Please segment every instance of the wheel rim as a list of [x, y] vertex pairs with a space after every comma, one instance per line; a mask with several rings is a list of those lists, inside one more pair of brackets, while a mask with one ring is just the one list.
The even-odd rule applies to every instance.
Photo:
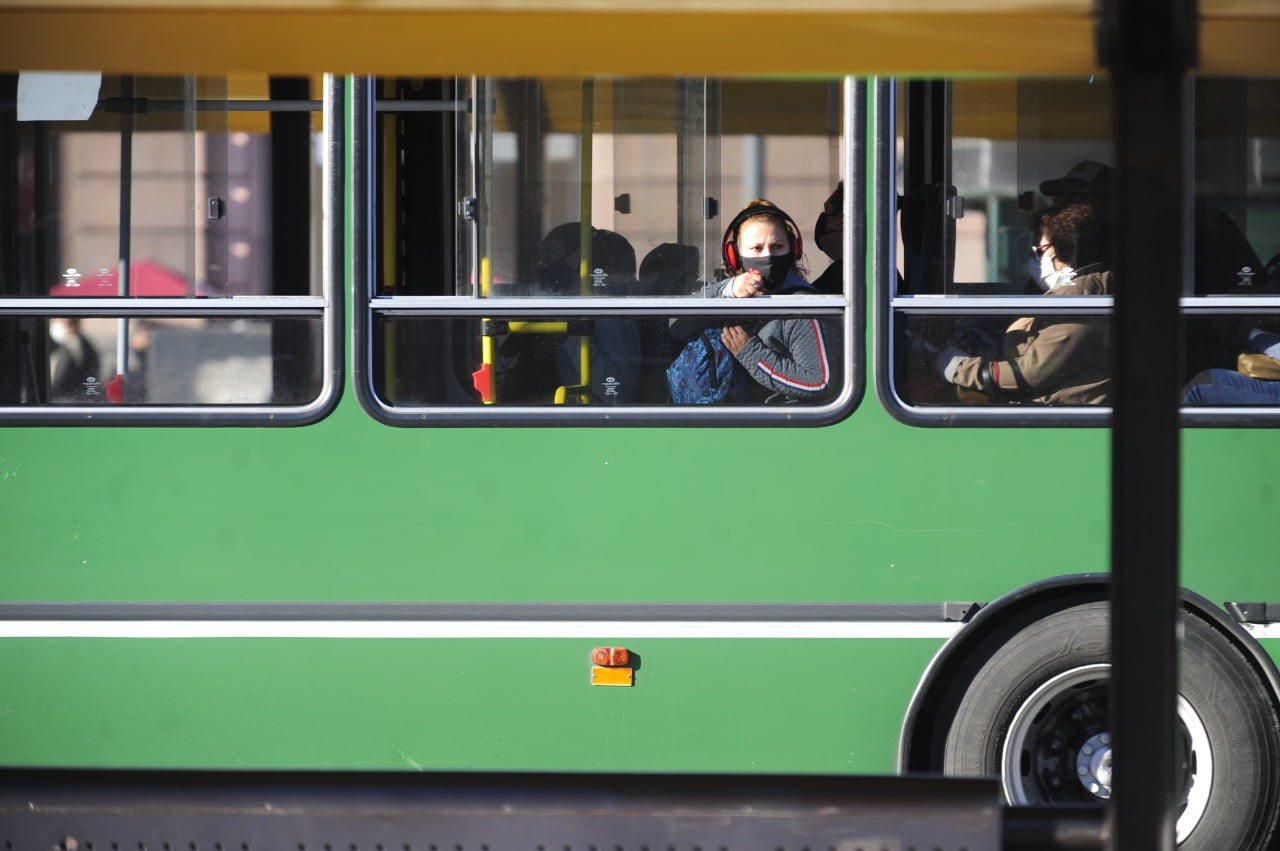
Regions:
[[[1002, 748], [1001, 773], [1004, 794], [1012, 805], [1035, 805], [1105, 801], [1111, 795], [1110, 664], [1090, 664], [1065, 671], [1042, 684], [1016, 709]], [[1188, 701], [1179, 694], [1177, 708], [1183, 764], [1179, 815], [1176, 826], [1177, 841], [1182, 842], [1194, 829], [1207, 809], [1213, 774], [1212, 754], [1205, 725]]]

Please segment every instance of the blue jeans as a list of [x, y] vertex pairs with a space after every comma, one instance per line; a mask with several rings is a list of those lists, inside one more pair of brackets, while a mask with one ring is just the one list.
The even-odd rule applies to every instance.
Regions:
[[1235, 371], [1222, 369], [1212, 369], [1201, 373], [1193, 379], [1184, 394], [1184, 403], [1188, 405], [1280, 405], [1280, 381], [1268, 381], [1252, 378]]

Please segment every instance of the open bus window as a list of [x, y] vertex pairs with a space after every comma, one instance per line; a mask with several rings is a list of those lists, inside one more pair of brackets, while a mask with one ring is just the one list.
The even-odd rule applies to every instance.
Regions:
[[[915, 423], [1105, 423], [1110, 397], [1108, 340], [1112, 299], [1123, 280], [1097, 284], [1099, 270], [1109, 270], [1114, 253], [1109, 243], [1113, 202], [1109, 88], [1103, 80], [911, 81], [897, 87], [900, 109], [897, 271], [882, 302], [887, 318], [881, 372], [885, 399], [901, 418]], [[1188, 234], [1194, 247], [1182, 289], [1185, 322], [1184, 373], [1188, 386], [1205, 383], [1208, 370], [1240, 371], [1239, 354], [1258, 355], [1280, 312], [1277, 230], [1280, 148], [1274, 123], [1275, 81], [1197, 80], [1190, 95], [1195, 121], [1194, 193]], [[1101, 244], [1079, 263], [1053, 264], [1043, 254], [1047, 238], [1038, 225], [1070, 207], [1085, 208], [1100, 226]], [[1280, 384], [1258, 384], [1267, 393], [1280, 405]], [[1067, 250], [1079, 249], [1088, 237], [1072, 233]], [[1187, 403], [1207, 405], [1192, 394]], [[1202, 407], [1191, 418], [1206, 418]]]
[[[821, 243], [813, 235], [835, 188], [863, 168], [850, 166], [845, 127], [863, 99], [861, 83], [836, 81], [610, 79], [379, 80], [370, 83], [366, 99], [377, 137], [365, 166], [377, 225], [357, 272], [357, 291], [368, 292], [368, 312], [357, 328], [357, 357], [369, 359], [362, 399], [373, 415], [398, 424], [513, 421], [642, 422], [696, 418], [741, 422], [834, 420], [855, 395], [848, 348], [857, 280], [847, 293], [839, 264], [842, 205], [824, 218]], [[745, 327], [752, 338], [782, 351], [781, 329], [823, 328], [821, 378], [797, 378], [798, 393], [757, 384], [718, 405], [682, 405], [671, 395], [667, 372], [687, 341], [675, 329], [691, 322]], [[732, 310], [706, 286], [730, 277], [722, 242], [726, 228], [748, 201], [766, 198], [791, 218], [785, 226], [798, 273], [823, 288], [779, 287], [769, 299], [738, 299]]]
[[301, 422], [313, 420], [329, 405], [329, 371], [337, 356], [330, 306], [334, 297], [323, 285], [322, 81], [314, 79], [163, 77], [25, 72], [0, 76], [0, 167], [11, 190], [0, 197], [0, 220], [14, 222], [12, 250], [0, 255], [0, 419], [24, 422]]

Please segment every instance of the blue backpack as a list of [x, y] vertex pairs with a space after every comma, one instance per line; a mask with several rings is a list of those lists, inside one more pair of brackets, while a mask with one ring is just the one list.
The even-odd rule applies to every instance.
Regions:
[[721, 328], [713, 327], [705, 330], [687, 343], [667, 370], [668, 385], [672, 402], [676, 404], [698, 404], [739, 403], [747, 401], [750, 388], [754, 383], [750, 376], [720, 340]]

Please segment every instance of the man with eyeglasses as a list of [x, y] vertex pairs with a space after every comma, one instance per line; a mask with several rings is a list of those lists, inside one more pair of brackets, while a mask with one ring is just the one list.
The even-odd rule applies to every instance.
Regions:
[[[1005, 330], [1001, 340], [982, 343], [971, 333], [954, 340], [939, 354], [935, 365], [945, 380], [955, 385], [960, 400], [981, 402], [1000, 401], [1067, 405], [1106, 404], [1111, 387], [1108, 322], [1105, 317], [1044, 315], [1018, 318]], [[1040, 284], [1048, 296], [1106, 295], [1114, 291], [1113, 275], [1105, 265], [1106, 227], [1094, 204], [1073, 203], [1043, 211], [1034, 220], [1032, 257], [1040, 266]]]

